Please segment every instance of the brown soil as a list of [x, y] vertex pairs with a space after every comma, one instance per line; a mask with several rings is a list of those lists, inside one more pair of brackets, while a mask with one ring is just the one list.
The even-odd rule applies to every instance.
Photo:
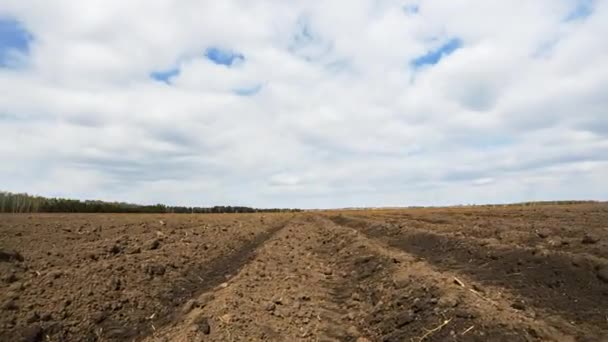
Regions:
[[312, 212], [295, 214], [174, 215], [0, 215], [1, 341], [258, 341], [608, 341], [608, 204], [584, 204], [566, 206], [449, 208], [429, 209]]

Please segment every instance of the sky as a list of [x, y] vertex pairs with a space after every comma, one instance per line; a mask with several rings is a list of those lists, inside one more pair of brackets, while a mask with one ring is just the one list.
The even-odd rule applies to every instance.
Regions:
[[50, 196], [178, 205], [235, 205], [313, 208], [473, 204], [566, 199], [608, 200], [608, 0], [449, 0], [221, 1], [167, 0], [1, 0], [0, 5], [0, 190]]

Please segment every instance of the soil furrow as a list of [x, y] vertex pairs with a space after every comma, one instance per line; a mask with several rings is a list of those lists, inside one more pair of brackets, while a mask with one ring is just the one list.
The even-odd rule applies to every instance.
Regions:
[[[8, 275], [7, 291], [2, 293], [2, 303], [7, 305], [0, 318], [0, 341], [14, 341], [27, 340], [33, 336], [48, 341], [84, 340], [89, 341], [114, 341], [133, 340], [145, 335], [174, 317], [177, 307], [199, 292], [215, 286], [225, 280], [224, 275], [235, 272], [270, 235], [281, 228], [291, 215], [73, 215], [74, 220], [65, 220], [66, 215], [5, 215], [0, 222], [0, 250], [8, 247], [23, 256], [21, 261], [0, 264], [0, 272], [3, 278]], [[44, 224], [48, 218], [55, 224]]]
[[251, 240], [246, 242], [233, 252], [228, 254], [222, 255], [212, 260], [208, 263], [198, 264], [184, 272], [182, 277], [177, 280], [162, 299], [165, 306], [176, 308], [163, 317], [159, 317], [154, 321], [145, 323], [138, 327], [139, 334], [136, 339], [143, 339], [147, 336], [151, 335], [156, 330], [176, 320], [179, 316], [180, 312], [178, 306], [185, 303], [190, 299], [197, 297], [204, 293], [208, 292], [226, 281], [235, 274], [247, 263], [251, 261], [257, 249], [288, 224], [287, 222], [271, 228], [264, 232], [259, 234]]
[[573, 259], [569, 254], [560, 254], [513, 247], [481, 245], [470, 239], [459, 238], [411, 229], [402, 229], [398, 231], [383, 228], [360, 219], [340, 217], [332, 217], [332, 221], [352, 227], [372, 238], [379, 239], [391, 247], [397, 248], [420, 258], [440, 271], [462, 274], [478, 283], [483, 287], [489, 286], [502, 288], [515, 295], [520, 301], [511, 305], [523, 310], [543, 312], [556, 317], [563, 317], [557, 325], [569, 322], [579, 327], [579, 331], [585, 336], [602, 336], [607, 327], [606, 316], [608, 304], [607, 287], [596, 275], [599, 259], [582, 257]]
[[313, 249], [320, 244], [325, 234], [324, 230], [310, 224], [310, 217], [301, 217], [290, 223], [257, 248], [253, 258], [232, 277], [220, 286], [194, 299], [195, 305], [187, 308], [183, 316], [172, 325], [152, 336], [150, 340], [190, 341], [200, 339], [207, 341], [238, 341], [255, 340], [292, 341], [296, 340], [313, 341], [330, 338], [324, 331], [327, 324], [335, 325], [338, 309], [329, 300], [328, 290], [321, 281], [333, 274], [327, 260], [320, 258]]
[[[487, 289], [457, 273], [439, 270], [411, 255], [360, 233], [348, 234], [350, 228], [337, 226], [333, 228], [338, 233], [335, 239], [343, 239], [344, 248], [336, 266], [350, 274], [339, 282], [334, 283], [336, 293], [340, 294], [335, 299], [358, 314], [355, 319], [371, 339], [386, 341], [416, 341], [433, 327], [449, 320], [444, 331], [437, 331], [430, 340], [479, 341], [527, 341], [532, 340], [555, 341], [571, 341], [575, 339], [528, 313], [512, 308], [511, 301], [503, 297], [488, 296]], [[463, 286], [454, 283], [457, 275], [467, 283]], [[578, 331], [579, 336], [586, 336], [584, 332]], [[473, 326], [475, 330], [466, 330]]]

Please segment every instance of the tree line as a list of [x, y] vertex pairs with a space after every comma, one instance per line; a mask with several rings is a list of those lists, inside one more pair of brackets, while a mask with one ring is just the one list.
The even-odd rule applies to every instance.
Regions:
[[80, 200], [60, 198], [48, 198], [40, 196], [35, 196], [24, 193], [13, 193], [0, 191], [0, 212], [5, 213], [243, 213], [266, 212], [288, 212], [301, 211], [298, 209], [284, 209], [278, 208], [262, 209], [240, 206], [187, 207], [183, 206], [168, 206], [163, 204], [147, 205], [143, 205], [121, 202], [108, 202], [96, 200]]

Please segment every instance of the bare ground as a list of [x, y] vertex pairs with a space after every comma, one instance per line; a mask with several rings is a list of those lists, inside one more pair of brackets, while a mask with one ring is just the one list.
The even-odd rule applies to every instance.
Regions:
[[298, 214], [182, 215], [0, 215], [0, 270], [2, 278], [0, 341], [254, 341], [606, 341], [608, 337], [608, 204], [588, 204], [565, 206], [344, 211], [311, 212]]

